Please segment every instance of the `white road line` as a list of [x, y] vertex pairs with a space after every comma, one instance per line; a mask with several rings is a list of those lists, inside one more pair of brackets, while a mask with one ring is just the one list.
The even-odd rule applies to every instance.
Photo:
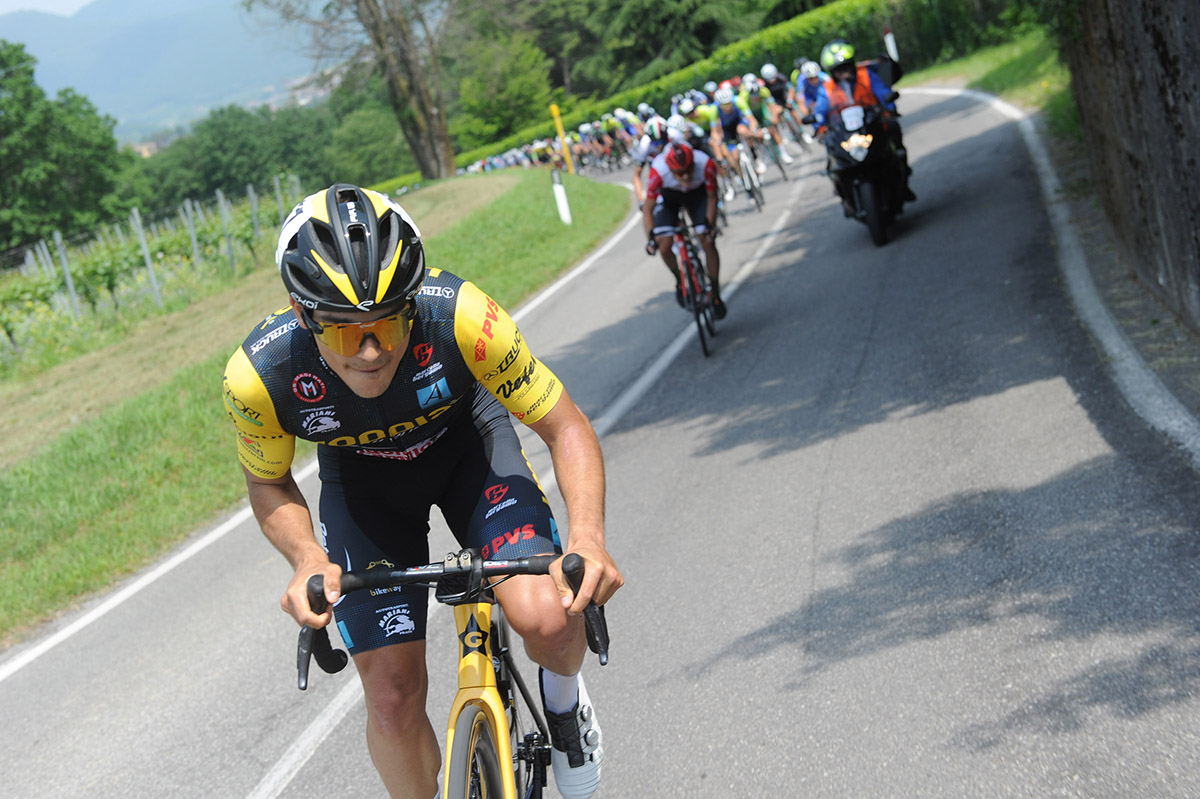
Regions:
[[906, 89], [913, 94], [966, 96], [978, 102], [987, 104], [1016, 121], [1038, 174], [1042, 197], [1054, 231], [1059, 265], [1075, 308], [1087, 327], [1104, 349], [1114, 381], [1134, 410], [1148, 424], [1166, 435], [1186, 452], [1195, 466], [1200, 469], [1200, 423], [1166, 387], [1158, 376], [1147, 364], [1114, 320], [1093, 281], [1082, 246], [1071, 222], [1066, 204], [1061, 201], [1062, 191], [1061, 184], [1048, 153], [1032, 121], [1024, 112], [999, 98], [971, 90], [931, 88]]
[[[276, 799], [328, 734], [355, 705], [362, 694], [361, 690], [351, 699], [346, 699], [347, 689], [343, 689], [267, 774], [252, 793], [248, 795], [248, 799]], [[695, 335], [693, 324], [689, 323], [645, 372], [619, 396], [593, 423], [597, 436], [603, 438], [652, 386]], [[757, 267], [790, 218], [791, 210], [783, 210], [749, 261], [745, 263], [723, 293], [731, 297]], [[540, 479], [546, 492], [558, 490], [552, 469], [545, 469]], [[595, 256], [603, 255], [632, 226], [628, 223]], [[590, 258], [566, 276], [564, 281], [591, 265], [594, 259]], [[797, 199], [801, 186], [797, 181], [788, 197], [788, 206]], [[546, 290], [555, 289], [557, 282]], [[541, 294], [535, 301], [540, 305]], [[641, 219], [635, 215], [631, 222]]]
[[350, 678], [334, 698], [294, 742], [284, 755], [271, 769], [248, 796], [248, 799], [275, 799], [307, 762], [320, 745], [335, 728], [348, 711], [354, 707], [363, 696], [361, 681], [355, 676]]

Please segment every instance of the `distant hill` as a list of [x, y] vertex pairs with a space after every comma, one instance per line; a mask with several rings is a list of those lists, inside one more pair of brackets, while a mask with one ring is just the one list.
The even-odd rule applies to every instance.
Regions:
[[123, 142], [140, 140], [155, 132], [192, 122], [223, 105], [285, 101], [288, 83], [309, 76], [314, 64], [305, 51], [306, 33], [287, 27], [265, 12], [246, 13], [238, 0], [95, 0], [68, 18], [30, 10], [0, 15], [0, 39], [21, 43], [38, 61], [34, 80], [51, 96], [67, 86], [88, 97], [100, 111], [117, 119], [116, 136]]

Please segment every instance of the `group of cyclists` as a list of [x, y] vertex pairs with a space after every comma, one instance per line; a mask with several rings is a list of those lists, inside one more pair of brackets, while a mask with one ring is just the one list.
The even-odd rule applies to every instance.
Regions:
[[[438, 505], [458, 542], [496, 560], [567, 551], [582, 557], [586, 571], [578, 592], [568, 586], [556, 561], [549, 576], [521, 576], [494, 587], [496, 598], [539, 669], [539, 687], [553, 746], [551, 763], [559, 793], [567, 799], [590, 799], [600, 781], [604, 749], [599, 722], [580, 673], [586, 641], [580, 614], [589, 601], [603, 605], [625, 582], [605, 544], [603, 461], [595, 431], [555, 374], [532, 353], [511, 317], [476, 285], [435, 265], [427, 266], [419, 228], [403, 207], [384, 195], [349, 184], [335, 184], [302, 200], [282, 226], [275, 259], [290, 303], [262, 320], [228, 361], [223, 390], [251, 505], [264, 533], [295, 570], [280, 604], [299, 623], [319, 628], [333, 622], [354, 659], [366, 696], [368, 750], [390, 795], [425, 799], [437, 794], [438, 745], [426, 713], [425, 592], [409, 588], [340, 596], [342, 570], [366, 564], [402, 568], [428, 562], [429, 510]], [[801, 121], [811, 115], [818, 138], [827, 119], [849, 103], [882, 102], [891, 93], [854, 62], [852, 46], [837, 40], [822, 50], [821, 64], [798, 58], [789, 78], [768, 62], [759, 70], [676, 96], [665, 118], [644, 102], [633, 113], [619, 108], [580, 129], [570, 145], [589, 160], [622, 152], [638, 165], [634, 180], [651, 256], [656, 250], [680, 285], [670, 234], [686, 209], [707, 256], [715, 317], [724, 317], [716, 242], [718, 211], [739, 185], [738, 142], [745, 142], [759, 172], [757, 145], [776, 144], [785, 163], [791, 160], [782, 129], [801, 131], [792, 143], [806, 143]], [[520, 420], [545, 441], [570, 522], [570, 536], [564, 540], [510, 420]], [[297, 438], [318, 442], [321, 490], [318, 527], [291, 471]], [[336, 610], [317, 613], [307, 600], [306, 585], [312, 575], [323, 575], [326, 599]], [[554, 142], [528, 144], [517, 163], [554, 162]]]

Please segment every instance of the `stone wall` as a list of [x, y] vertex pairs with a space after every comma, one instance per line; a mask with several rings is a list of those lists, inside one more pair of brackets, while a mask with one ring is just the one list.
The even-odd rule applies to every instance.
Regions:
[[1143, 282], [1196, 331], [1200, 332], [1200, 3], [1196, 0], [1077, 0], [1078, 25], [1068, 24], [1062, 49], [1072, 71], [1074, 91], [1093, 178], [1119, 246]]

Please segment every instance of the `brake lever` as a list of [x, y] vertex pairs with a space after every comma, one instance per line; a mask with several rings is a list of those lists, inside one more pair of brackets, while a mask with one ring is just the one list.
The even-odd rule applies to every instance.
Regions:
[[[608, 664], [609, 635], [603, 606], [599, 606], [590, 602], [583, 612], [589, 649], [598, 656], [601, 667]], [[584, 561], [577, 553], [571, 553], [563, 558], [562, 567], [563, 573], [573, 591], [577, 594], [581, 587], [584, 574]]]
[[[297, 653], [298, 687], [300, 691], [306, 691], [311, 659], [315, 657], [316, 661], [323, 671], [332, 674], [339, 672], [347, 665], [349, 658], [347, 652], [333, 648], [326, 628], [313, 628], [303, 624], [299, 634]], [[310, 606], [316, 614], [322, 613], [329, 607], [324, 592], [323, 575], [314, 575], [309, 578], [307, 585], [307, 593]]]

